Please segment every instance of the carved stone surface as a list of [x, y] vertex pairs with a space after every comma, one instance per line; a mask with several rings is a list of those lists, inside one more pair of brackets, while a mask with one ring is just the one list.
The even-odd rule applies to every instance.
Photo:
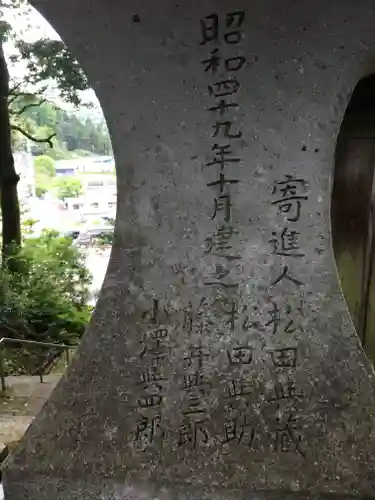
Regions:
[[27, 433], [5, 471], [6, 500], [187, 499], [259, 499], [375, 496], [374, 376], [351, 323], [338, 281], [330, 239], [330, 189], [336, 136], [353, 87], [373, 66], [375, 7], [374, 1], [210, 0], [112, 0], [36, 0], [32, 3], [46, 15], [84, 66], [102, 104], [113, 142], [118, 176], [118, 206], [116, 238], [105, 282], [90, 326], [71, 368]]

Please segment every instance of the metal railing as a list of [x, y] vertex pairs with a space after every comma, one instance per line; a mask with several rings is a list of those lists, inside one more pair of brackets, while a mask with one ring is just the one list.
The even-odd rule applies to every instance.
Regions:
[[[74, 346], [70, 346], [62, 344], [58, 344], [46, 342], [41, 342], [4, 337], [0, 339], [0, 374], [1, 388], [3, 392], [6, 388], [4, 364], [5, 357], [4, 356], [4, 346], [7, 344], [33, 345], [39, 347], [51, 348], [63, 351], [65, 351], [66, 355], [66, 366], [68, 366], [70, 361], [69, 356], [69, 350]], [[43, 373], [39, 373], [41, 383], [43, 383]]]

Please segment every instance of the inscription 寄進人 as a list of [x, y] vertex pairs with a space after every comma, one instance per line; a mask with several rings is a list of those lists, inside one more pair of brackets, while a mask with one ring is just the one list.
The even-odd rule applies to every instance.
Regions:
[[[304, 258], [305, 254], [302, 249], [301, 244], [301, 232], [292, 226], [297, 222], [300, 221], [302, 204], [308, 200], [308, 182], [304, 179], [290, 174], [286, 174], [284, 179], [275, 181], [272, 192], [273, 199], [271, 204], [278, 207], [279, 214], [283, 216], [289, 224], [285, 225], [281, 231], [273, 231], [269, 242], [273, 248], [271, 254], [287, 259], [290, 258]], [[304, 286], [300, 280], [289, 273], [289, 265], [284, 263], [282, 273], [271, 283], [271, 287], [276, 285], [285, 280], [287, 280], [298, 287]]]

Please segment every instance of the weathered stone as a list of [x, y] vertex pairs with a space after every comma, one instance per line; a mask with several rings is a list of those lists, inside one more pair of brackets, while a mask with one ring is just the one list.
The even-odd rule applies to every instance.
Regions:
[[[360, 346], [339, 287], [330, 240], [330, 188], [336, 136], [353, 87], [373, 66], [375, 3], [369, 0], [355, 1], [205, 0], [115, 1], [36, 0], [32, 3], [45, 13], [84, 66], [102, 104], [113, 140], [118, 176], [118, 210], [115, 242], [104, 286], [90, 326], [73, 365], [27, 433], [4, 474], [7, 500], [66, 499], [260, 499], [374, 496], [374, 373]], [[215, 67], [205, 62], [213, 55]]]

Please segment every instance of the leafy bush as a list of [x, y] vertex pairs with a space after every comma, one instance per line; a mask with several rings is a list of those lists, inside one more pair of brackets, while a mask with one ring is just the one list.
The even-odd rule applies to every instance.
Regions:
[[55, 171], [54, 160], [48, 156], [44, 155], [39, 155], [41, 156], [36, 156], [34, 159], [34, 167], [36, 175], [46, 176], [51, 178], [55, 176], [56, 175]]
[[[91, 282], [91, 276], [85, 265], [84, 258], [73, 245], [71, 238], [61, 237], [54, 231], [45, 231], [38, 237], [25, 239], [22, 249], [17, 256], [20, 272], [12, 273], [4, 269], [0, 271], [0, 337], [10, 337], [14, 338], [72, 345], [76, 344], [83, 334], [90, 317], [92, 308], [86, 305], [89, 298], [89, 286]], [[19, 353], [19, 362], [26, 351], [31, 354], [36, 349], [24, 348], [12, 350]]]
[[74, 198], [79, 197], [82, 193], [82, 184], [80, 180], [72, 176], [66, 176], [56, 178], [54, 185], [57, 190], [57, 197], [64, 202], [66, 198]]

